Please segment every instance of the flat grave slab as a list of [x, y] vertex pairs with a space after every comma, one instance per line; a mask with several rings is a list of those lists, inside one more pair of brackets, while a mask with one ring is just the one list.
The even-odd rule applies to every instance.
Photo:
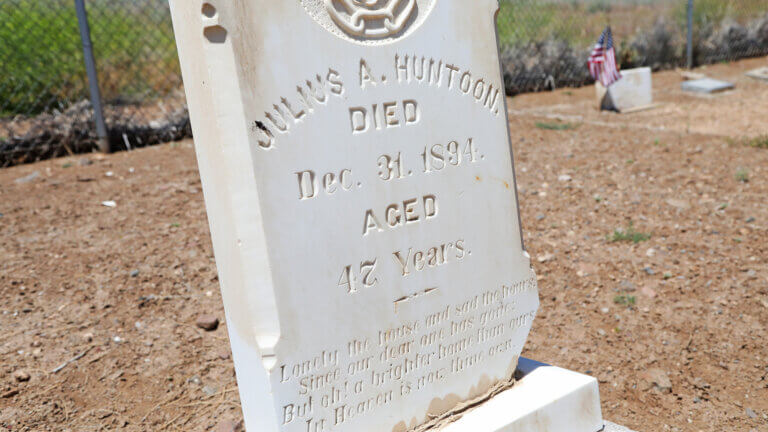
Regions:
[[763, 68], [758, 68], [750, 71], [746, 73], [746, 77], [747, 76], [751, 78], [768, 82], [768, 67], [761, 67]]
[[734, 84], [729, 82], [708, 78], [687, 81], [682, 83], [682, 87], [683, 91], [705, 94], [711, 94], [731, 90], [735, 88]]

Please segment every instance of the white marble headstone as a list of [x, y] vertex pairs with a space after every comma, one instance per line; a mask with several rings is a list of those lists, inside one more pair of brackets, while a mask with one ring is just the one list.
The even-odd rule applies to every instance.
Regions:
[[522, 244], [508, 126], [495, 29], [496, 0], [171, 0], [173, 15], [245, 419], [248, 430], [263, 432], [394, 432], [414, 429], [466, 408], [467, 402], [481, 400], [509, 386], [539, 304], [535, 277]]
[[622, 78], [606, 88], [601, 84], [599, 80], [596, 83], [596, 89], [600, 108], [606, 110], [614, 110], [620, 112], [629, 112], [645, 108], [651, 107], [653, 102], [652, 70], [648, 67], [621, 70]]

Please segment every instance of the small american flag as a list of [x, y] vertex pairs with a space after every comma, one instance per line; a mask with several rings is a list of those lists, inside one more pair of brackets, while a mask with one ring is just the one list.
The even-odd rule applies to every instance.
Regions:
[[600, 81], [606, 88], [622, 78], [616, 60], [616, 56], [612, 33], [610, 26], [603, 31], [588, 60], [590, 73], [593, 78]]

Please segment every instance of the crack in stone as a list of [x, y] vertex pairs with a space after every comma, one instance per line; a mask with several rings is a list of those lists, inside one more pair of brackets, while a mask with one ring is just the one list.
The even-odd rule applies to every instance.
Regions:
[[451, 410], [413, 429], [411, 429], [407, 432], [435, 432], [441, 430], [450, 424], [460, 420], [464, 415], [482, 405], [497, 395], [514, 387], [517, 380], [513, 377], [511, 379], [498, 383], [481, 396], [469, 400], [461, 403]]

